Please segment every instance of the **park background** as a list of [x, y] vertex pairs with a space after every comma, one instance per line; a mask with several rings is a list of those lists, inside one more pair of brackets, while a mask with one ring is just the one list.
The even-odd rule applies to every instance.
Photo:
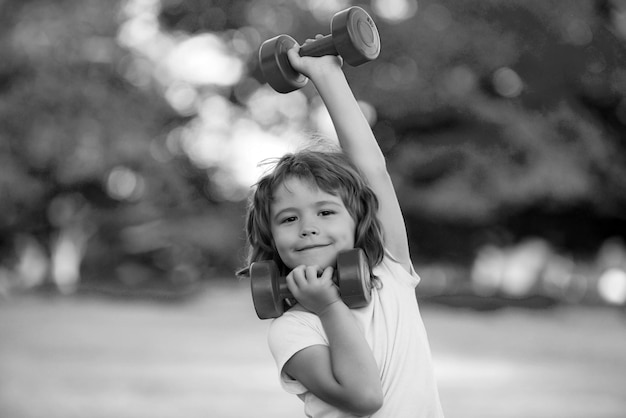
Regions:
[[575, 1], [501, 0], [463, 1], [372, 0], [367, 2], [308, 0], [5, 0], [0, 3], [0, 329], [0, 415], [8, 417], [187, 417], [302, 416], [300, 402], [281, 391], [265, 341], [266, 322], [255, 318], [246, 281], [232, 273], [245, 264], [244, 213], [249, 188], [267, 166], [260, 163], [302, 145], [312, 133], [333, 137], [329, 118], [311, 86], [283, 96], [264, 85], [256, 54], [261, 41], [285, 32], [300, 42], [318, 33], [328, 34], [331, 16], [347, 7], [358, 4], [371, 13], [381, 34], [382, 52], [376, 61], [345, 71], [383, 149], [403, 207], [416, 268], [422, 278], [417, 294], [429, 333], [445, 411], [449, 417], [620, 417], [626, 413], [626, 323], [626, 3], [617, 0]]

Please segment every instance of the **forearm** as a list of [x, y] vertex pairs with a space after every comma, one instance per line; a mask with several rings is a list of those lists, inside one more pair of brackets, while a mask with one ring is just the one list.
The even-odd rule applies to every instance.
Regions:
[[337, 67], [312, 80], [330, 115], [342, 149], [367, 176], [369, 170], [385, 170], [385, 160], [370, 126], [353, 94], [341, 68]]
[[382, 400], [382, 392], [378, 367], [370, 347], [356, 321], [349, 309], [344, 303], [339, 302], [331, 305], [319, 316], [329, 340], [329, 348], [333, 375], [338, 385], [345, 394], [345, 399], [365, 399], [374, 401], [378, 399]]

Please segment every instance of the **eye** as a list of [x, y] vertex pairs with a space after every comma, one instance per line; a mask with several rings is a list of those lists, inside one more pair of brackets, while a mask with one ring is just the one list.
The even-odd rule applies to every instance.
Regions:
[[289, 216], [280, 220], [280, 223], [283, 224], [294, 222], [298, 219], [297, 218], [296, 216]]
[[336, 213], [334, 210], [323, 210], [318, 213], [322, 216], [328, 216], [332, 215]]

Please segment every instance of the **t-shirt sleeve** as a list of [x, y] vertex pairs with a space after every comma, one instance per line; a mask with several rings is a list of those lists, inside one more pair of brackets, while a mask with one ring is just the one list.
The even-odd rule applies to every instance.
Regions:
[[282, 387], [288, 392], [294, 394], [301, 394], [308, 391], [300, 382], [292, 378], [283, 372], [283, 368], [288, 360], [295, 354], [303, 349], [315, 345], [328, 345], [328, 340], [325, 334], [318, 318], [314, 314], [292, 308], [295, 312], [289, 311], [285, 313], [280, 317], [275, 319], [269, 327], [268, 338], [269, 347], [277, 366]]
[[[380, 267], [387, 270], [390, 276], [399, 282], [411, 288], [416, 288], [421, 280], [420, 277], [414, 269], [413, 265], [410, 266], [410, 272], [405, 269], [386, 248], [384, 257]], [[375, 275], [376, 271], [374, 271]]]

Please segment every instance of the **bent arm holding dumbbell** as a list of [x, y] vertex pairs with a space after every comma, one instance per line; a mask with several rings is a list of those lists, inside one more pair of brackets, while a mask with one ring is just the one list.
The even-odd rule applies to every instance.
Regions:
[[[381, 406], [383, 397], [378, 367], [369, 346], [349, 308], [343, 303], [329, 278], [332, 274], [332, 269], [326, 269], [319, 280], [313, 280], [318, 272], [314, 269], [301, 266], [293, 270], [287, 277], [289, 289], [302, 305], [319, 316], [329, 341], [329, 346], [316, 345], [308, 347], [295, 354], [284, 366], [284, 372], [299, 381], [321, 399], [340, 408], [358, 414], [371, 414]], [[317, 58], [307, 57], [300, 57], [296, 48], [289, 51], [289, 59], [294, 68], [310, 78], [318, 89], [323, 100], [328, 103], [332, 118], [346, 118], [337, 124], [344, 129], [352, 123], [360, 126], [361, 122], [357, 117], [360, 111], [340, 68], [340, 59], [332, 56], [325, 56]], [[363, 127], [356, 127], [357, 132], [364, 131]], [[336, 95], [348, 95], [344, 99]], [[344, 132], [339, 132], [340, 136], [344, 136]]]
[[310, 346], [296, 353], [285, 365], [283, 371], [300, 382], [318, 397], [328, 403], [355, 414], [371, 414], [381, 407], [383, 398], [378, 368], [369, 346], [361, 330], [346, 304], [340, 299], [339, 294], [331, 279], [333, 267], [327, 267], [319, 278], [317, 266], [298, 266], [287, 277], [287, 283], [291, 292], [301, 305], [319, 317], [328, 338], [329, 346], [319, 345]]

